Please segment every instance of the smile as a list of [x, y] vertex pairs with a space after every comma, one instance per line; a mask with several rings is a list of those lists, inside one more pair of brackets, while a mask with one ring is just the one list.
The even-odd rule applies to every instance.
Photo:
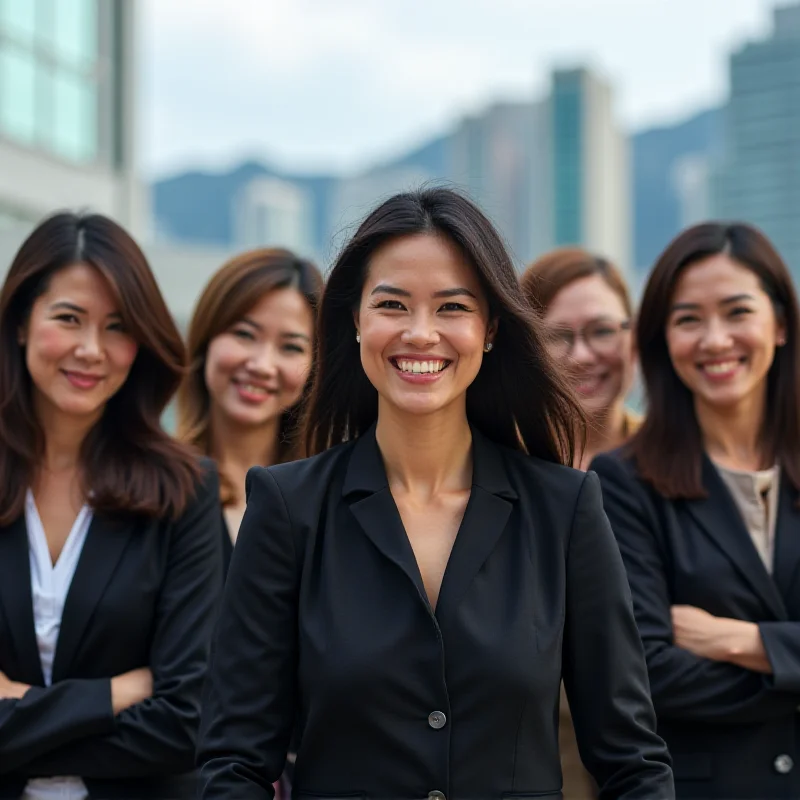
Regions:
[[707, 377], [718, 379], [731, 377], [745, 361], [746, 359], [742, 357], [729, 359], [722, 361], [711, 362], [703, 364], [699, 364], [698, 367]]
[[396, 369], [403, 373], [412, 374], [429, 374], [442, 372], [451, 362], [445, 359], [421, 360], [415, 360], [399, 357], [401, 358], [390, 358], [390, 361]]

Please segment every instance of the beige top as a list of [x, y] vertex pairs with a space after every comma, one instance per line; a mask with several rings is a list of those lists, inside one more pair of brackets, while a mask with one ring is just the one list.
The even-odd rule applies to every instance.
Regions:
[[724, 482], [731, 493], [755, 547], [770, 574], [773, 570], [774, 544], [780, 482], [779, 469], [776, 465], [768, 470], [750, 471], [735, 470], [715, 464]]

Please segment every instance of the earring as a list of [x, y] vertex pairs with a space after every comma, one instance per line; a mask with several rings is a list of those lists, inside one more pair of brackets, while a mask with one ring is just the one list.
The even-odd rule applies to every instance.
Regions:
[[357, 343], [360, 343], [361, 339], [360, 334], [358, 331], [356, 334], [356, 339]]
[[483, 351], [487, 353], [491, 351], [493, 347], [493, 343], [491, 342], [487, 342]]

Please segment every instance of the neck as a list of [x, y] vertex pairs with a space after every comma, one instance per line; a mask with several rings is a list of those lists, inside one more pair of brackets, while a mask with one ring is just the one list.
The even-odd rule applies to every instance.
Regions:
[[90, 418], [64, 418], [57, 414], [44, 412], [40, 409], [39, 418], [44, 440], [44, 455], [40, 466], [43, 471], [53, 474], [58, 473], [73, 472], [78, 470], [81, 447], [88, 433], [97, 421], [98, 417], [94, 415]]
[[765, 392], [758, 395], [747, 398], [734, 406], [723, 408], [716, 407], [696, 401], [695, 410], [705, 450], [712, 459], [732, 468], [755, 470], [771, 465], [763, 463], [766, 457], [761, 440], [761, 431], [765, 405]]
[[278, 440], [280, 417], [276, 416], [258, 427], [237, 425], [221, 415], [212, 416], [210, 444], [210, 450], [222, 469], [243, 472], [256, 465], [267, 466], [277, 463], [278, 455]]
[[580, 469], [586, 469], [596, 454], [613, 449], [624, 443], [625, 437], [625, 416], [624, 399], [621, 398], [610, 406], [588, 416], [586, 431], [586, 442], [584, 450], [578, 453], [573, 466]]
[[380, 401], [376, 437], [383, 458], [390, 487], [397, 487], [403, 491], [429, 497], [441, 491], [456, 491], [468, 489], [472, 482], [472, 460], [471, 456], [472, 438], [464, 407], [458, 410], [450, 408], [435, 414], [411, 417], [385, 406]]

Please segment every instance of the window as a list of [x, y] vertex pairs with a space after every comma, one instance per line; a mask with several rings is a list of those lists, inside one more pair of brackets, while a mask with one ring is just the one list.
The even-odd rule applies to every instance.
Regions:
[[97, 159], [99, 150], [99, 35], [98, 0], [0, 0], [0, 134], [29, 146], [40, 147], [66, 160], [77, 162], [90, 162]]

